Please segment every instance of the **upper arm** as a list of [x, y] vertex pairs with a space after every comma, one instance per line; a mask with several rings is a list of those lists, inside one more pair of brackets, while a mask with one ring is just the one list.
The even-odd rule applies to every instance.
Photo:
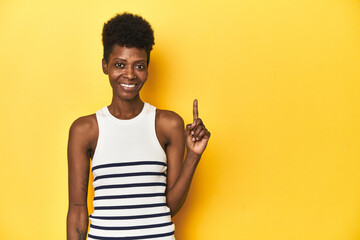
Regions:
[[70, 128], [69, 134], [68, 147], [68, 169], [69, 191], [69, 208], [76, 206], [82, 206], [86, 207], [87, 201], [87, 194], [89, 174], [90, 162], [90, 157], [93, 150], [93, 144], [95, 139], [97, 139], [97, 125], [95, 116], [91, 115], [90, 116], [82, 117], [74, 121]]
[[159, 112], [157, 115], [157, 119], [159, 131], [159, 137], [161, 141], [165, 142], [165, 150], [167, 158], [167, 163], [168, 167], [167, 172], [167, 190], [171, 189], [171, 188], [178, 178], [181, 171], [184, 154], [185, 147], [184, 136], [184, 122], [182, 118], [177, 114], [175, 112], [163, 110], [159, 110]]

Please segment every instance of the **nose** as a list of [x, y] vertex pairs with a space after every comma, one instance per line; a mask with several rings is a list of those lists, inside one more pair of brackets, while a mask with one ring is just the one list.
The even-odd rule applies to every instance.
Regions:
[[125, 77], [129, 79], [131, 79], [135, 78], [135, 75], [132, 67], [131, 66], [127, 66], [125, 69], [124, 74], [123, 73], [124, 77]]

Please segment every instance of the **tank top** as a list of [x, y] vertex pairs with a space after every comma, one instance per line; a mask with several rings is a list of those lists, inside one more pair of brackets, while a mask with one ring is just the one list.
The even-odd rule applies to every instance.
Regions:
[[157, 138], [155, 128], [155, 122], [156, 108], [145, 102], [142, 111], [134, 118], [127, 120], [118, 119], [111, 114], [106, 106], [96, 112], [99, 131], [96, 149], [93, 156], [91, 167], [94, 178], [93, 185], [95, 193], [93, 202], [94, 211], [89, 217], [91, 223], [87, 239], [115, 240], [122, 239], [130, 240], [141, 239], [173, 240], [175, 227], [171, 219], [170, 210], [166, 203], [166, 197], [165, 193], [167, 173], [167, 162], [166, 155]]

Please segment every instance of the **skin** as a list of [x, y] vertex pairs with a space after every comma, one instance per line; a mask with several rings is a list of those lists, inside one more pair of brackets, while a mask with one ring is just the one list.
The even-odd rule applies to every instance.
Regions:
[[[168, 163], [166, 196], [172, 217], [179, 211], [185, 200], [190, 187], [193, 175], [210, 137], [210, 133], [205, 127], [202, 121], [198, 116], [198, 102], [194, 99], [193, 108], [193, 123], [187, 125], [184, 130], [184, 120], [175, 112], [158, 109], [156, 111], [155, 129], [159, 141], [166, 154]], [[85, 240], [88, 227], [87, 193], [90, 167], [90, 161], [95, 151], [99, 131], [95, 114], [81, 117], [74, 121], [70, 128], [68, 144], [68, 165], [69, 187], [69, 206], [67, 218], [67, 240]], [[131, 48], [115, 45], [108, 61], [102, 60], [103, 72], [109, 77], [109, 81], [113, 91], [112, 101], [108, 108], [111, 114], [120, 119], [132, 119], [140, 113], [144, 104], [140, 98], [139, 93], [148, 76], [147, 55], [144, 49]], [[121, 84], [136, 85], [132, 87], [121, 86]], [[186, 155], [184, 160], [185, 147], [186, 145]]]

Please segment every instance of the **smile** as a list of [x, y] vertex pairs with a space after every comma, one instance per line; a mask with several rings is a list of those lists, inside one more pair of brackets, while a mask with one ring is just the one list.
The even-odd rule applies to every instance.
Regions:
[[121, 86], [129, 88], [132, 88], [136, 86], [136, 84], [128, 84], [120, 83]]

